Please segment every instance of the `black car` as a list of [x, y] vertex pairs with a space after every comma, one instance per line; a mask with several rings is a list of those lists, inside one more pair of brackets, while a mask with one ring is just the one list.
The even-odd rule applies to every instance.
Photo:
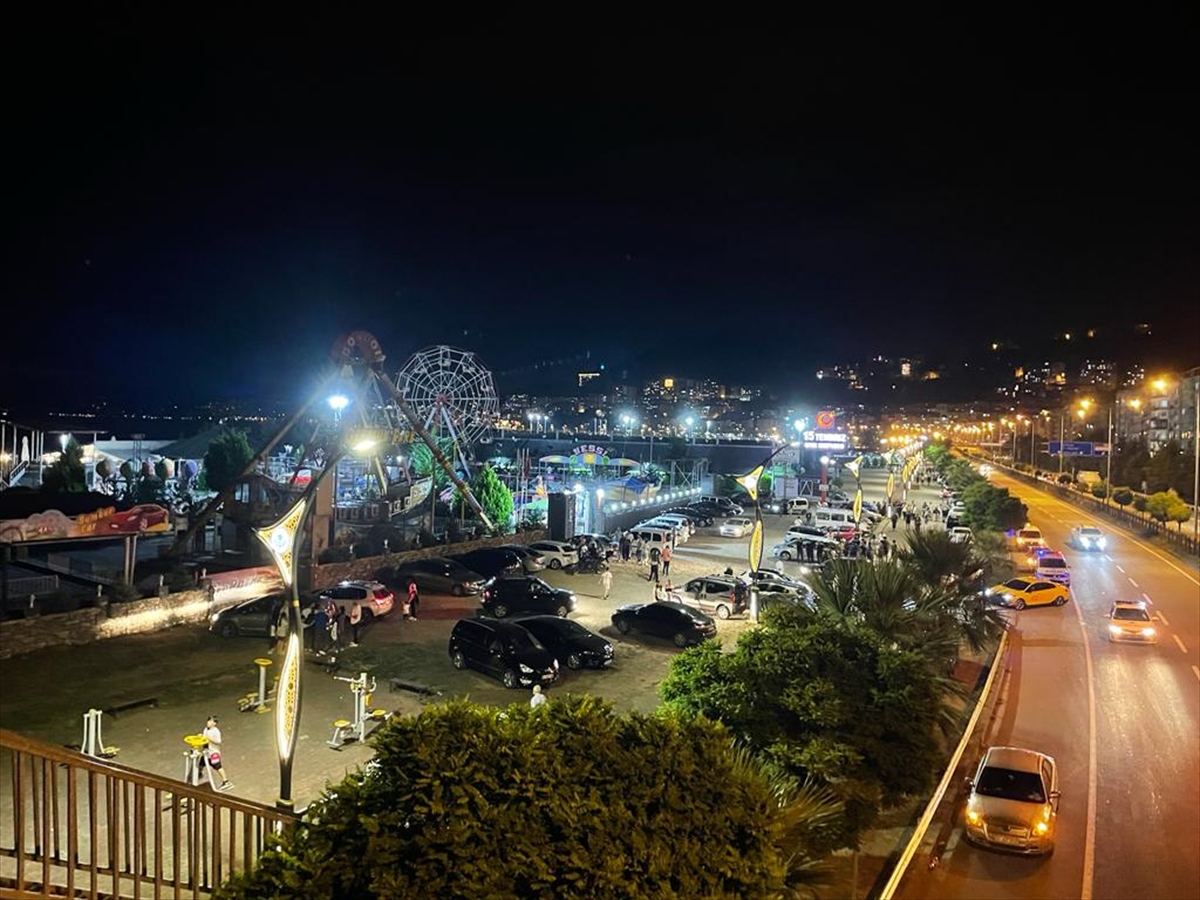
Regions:
[[453, 665], [458, 669], [473, 668], [500, 680], [507, 688], [528, 687], [534, 684], [552, 684], [559, 679], [559, 665], [553, 654], [536, 639], [531, 632], [517, 625], [488, 618], [460, 619], [453, 628], [449, 641], [448, 652]]
[[469, 569], [488, 578], [511, 575], [521, 576], [524, 571], [524, 565], [520, 557], [512, 551], [499, 548], [481, 548], [476, 550], [450, 557]]
[[550, 613], [561, 618], [576, 608], [576, 597], [571, 591], [554, 588], [539, 578], [526, 576], [519, 577], [493, 578], [486, 583], [481, 596], [481, 604], [487, 615], [503, 619], [516, 610], [535, 613]]
[[534, 635], [539, 641], [570, 669], [577, 670], [585, 667], [604, 668], [613, 661], [613, 648], [610, 642], [586, 629], [575, 621], [548, 615], [517, 619], [517, 623]]
[[416, 582], [419, 589], [462, 596], [479, 593], [488, 579], [456, 561], [445, 557], [428, 557], [407, 562], [394, 568], [380, 571], [380, 578], [395, 589], [405, 590], [410, 579]]
[[274, 594], [244, 601], [213, 614], [210, 618], [210, 629], [223, 637], [250, 636], [267, 637], [271, 624], [288, 598], [283, 594]]
[[696, 527], [708, 527], [712, 525], [714, 520], [712, 515], [704, 513], [690, 507], [676, 507], [666, 511], [667, 513], [684, 516], [693, 522]]
[[617, 608], [612, 615], [612, 624], [623, 634], [628, 634], [632, 631], [670, 639], [681, 648], [716, 636], [716, 627], [712, 618], [681, 603], [670, 601], [630, 604]]
[[582, 553], [583, 548], [589, 543], [594, 543], [605, 558], [613, 557], [617, 549], [611, 538], [606, 535], [591, 533], [575, 534], [569, 541]]

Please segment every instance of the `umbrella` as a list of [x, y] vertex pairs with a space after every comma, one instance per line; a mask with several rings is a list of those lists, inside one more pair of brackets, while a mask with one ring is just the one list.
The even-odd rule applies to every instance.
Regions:
[[566, 464], [571, 461], [568, 457], [560, 455], [550, 455], [539, 458], [539, 462], [543, 463], [560, 464]]
[[636, 467], [641, 464], [639, 461], [624, 457], [620, 458], [610, 458], [607, 463], [609, 465], [621, 467]]

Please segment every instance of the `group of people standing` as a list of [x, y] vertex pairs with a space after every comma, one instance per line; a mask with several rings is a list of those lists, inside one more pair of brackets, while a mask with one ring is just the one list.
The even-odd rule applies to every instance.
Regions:
[[649, 546], [642, 537], [633, 535], [628, 532], [623, 532], [617, 537], [618, 554], [621, 561], [635, 561], [639, 566], [649, 562], [649, 571], [646, 579], [656, 584], [660, 581], [660, 569], [662, 578], [668, 578], [674, 551], [673, 542], [664, 544], [661, 548], [657, 546]]

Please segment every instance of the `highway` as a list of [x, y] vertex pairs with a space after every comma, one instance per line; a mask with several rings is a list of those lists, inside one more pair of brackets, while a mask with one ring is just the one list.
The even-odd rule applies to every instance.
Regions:
[[[896, 896], [911, 898], [1200, 898], [1200, 631], [1200, 582], [1194, 568], [1054, 497], [997, 473], [991, 481], [1021, 497], [1029, 508], [1029, 518], [1051, 546], [1064, 552], [1072, 569], [1072, 602], [1061, 608], [1030, 608], [1015, 615], [1016, 636], [1000, 715], [988, 742], [1033, 748], [1053, 755], [1059, 764], [1062, 792], [1055, 854], [1043, 859], [1017, 857], [971, 846], [963, 840], [961, 824], [955, 826], [936, 869], [922, 853], [913, 860]], [[1108, 642], [1106, 615], [1116, 599], [1147, 599], [1161, 619], [1157, 646]], [[1075, 524], [1099, 525], [1109, 536], [1107, 551], [1088, 553], [1067, 546], [1069, 531]], [[955, 823], [961, 822], [961, 802], [954, 807]]]

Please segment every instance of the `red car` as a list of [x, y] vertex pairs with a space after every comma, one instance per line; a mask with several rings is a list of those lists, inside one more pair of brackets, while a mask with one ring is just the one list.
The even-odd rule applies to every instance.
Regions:
[[169, 512], [166, 508], [153, 504], [140, 504], [126, 511], [115, 513], [106, 520], [108, 530], [124, 533], [155, 531], [166, 531], [170, 529]]

